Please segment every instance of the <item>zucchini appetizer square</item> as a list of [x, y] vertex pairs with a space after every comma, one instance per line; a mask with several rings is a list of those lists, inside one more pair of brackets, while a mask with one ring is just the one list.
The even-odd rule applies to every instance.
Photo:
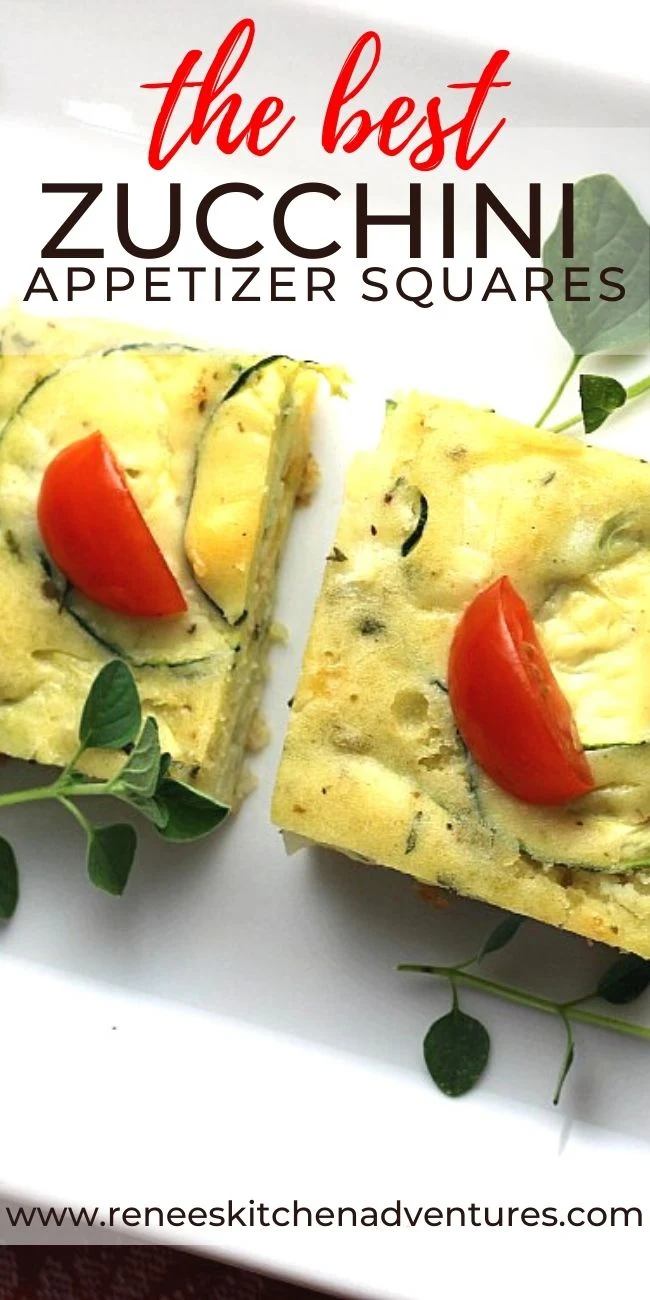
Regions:
[[[255, 721], [264, 675], [276, 573], [287, 529], [310, 462], [310, 424], [318, 380], [317, 370], [285, 357], [252, 358], [208, 351], [92, 322], [52, 322], [11, 315], [4, 320], [0, 364], [0, 660], [0, 752], [47, 764], [64, 765], [74, 755], [80, 711], [93, 678], [106, 661], [118, 655], [128, 662], [136, 678], [144, 712], [158, 719], [162, 749], [170, 752], [179, 775], [229, 804], [237, 798], [243, 757]], [[148, 528], [182, 592], [187, 610], [175, 618], [147, 618], [113, 612], [69, 584], [45, 551], [36, 514], [44, 473], [59, 451], [98, 430], [107, 441]], [[86, 770], [97, 776], [110, 774], [116, 757], [97, 752], [87, 756]]]
[[[389, 403], [380, 447], [356, 457], [349, 472], [345, 503], [326, 571], [296, 694], [274, 797], [273, 818], [280, 827], [315, 842], [609, 944], [650, 957], [650, 468], [645, 462], [522, 425], [460, 404], [413, 392]], [[475, 596], [505, 574], [525, 601], [554, 675], [571, 707], [596, 789], [561, 807], [536, 807], [506, 794], [475, 764], [457, 732], [447, 686], [450, 645], [461, 615]]]

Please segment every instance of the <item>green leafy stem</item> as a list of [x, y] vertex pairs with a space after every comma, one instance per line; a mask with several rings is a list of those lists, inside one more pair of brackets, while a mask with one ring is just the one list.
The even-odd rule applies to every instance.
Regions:
[[[549, 416], [552, 412], [559, 401], [573, 375], [584, 358], [580, 355], [574, 355], [565, 373], [546, 406], [536, 422], [535, 427], [539, 427], [544, 426]], [[577, 421], [581, 418], [577, 416]]]
[[478, 1082], [487, 1064], [490, 1047], [489, 1033], [480, 1021], [466, 1015], [459, 1007], [458, 988], [464, 986], [490, 994], [503, 1000], [556, 1016], [563, 1024], [565, 1035], [565, 1051], [553, 1099], [558, 1104], [564, 1082], [576, 1056], [571, 1022], [579, 1022], [650, 1042], [650, 1028], [585, 1008], [584, 1004], [598, 998], [615, 1005], [629, 1004], [650, 985], [650, 962], [634, 955], [619, 956], [600, 978], [595, 989], [583, 996], [565, 1001], [556, 1001], [480, 975], [469, 969], [480, 964], [485, 957], [503, 948], [513, 938], [523, 922], [522, 918], [511, 916], [504, 919], [491, 933], [477, 954], [463, 962], [452, 965], [405, 963], [398, 965], [398, 971], [430, 975], [446, 980], [452, 989], [452, 1010], [429, 1028], [424, 1040], [424, 1058], [431, 1077], [445, 1095], [458, 1096], [468, 1091]]
[[585, 375], [580, 375], [580, 393], [582, 410], [580, 415], [575, 415], [551, 427], [551, 431], [558, 433], [563, 432], [582, 422], [587, 433], [591, 433], [603, 423], [614, 410], [650, 391], [650, 375], [643, 378], [626, 388], [615, 379], [603, 376]]
[[[563, 376], [535, 426], [544, 427], [576, 371], [587, 356], [647, 351], [650, 340], [650, 228], [628, 192], [614, 176], [599, 174], [583, 178], [573, 188], [574, 247], [572, 257], [565, 256], [563, 219], [561, 214], [543, 249], [543, 261], [557, 284], [574, 273], [588, 277], [580, 283], [587, 293], [558, 295], [548, 301], [555, 324], [571, 348], [572, 357]], [[625, 388], [616, 378], [584, 374], [580, 376], [581, 413], [554, 426], [552, 432], [562, 432], [582, 422], [587, 433], [593, 432], [617, 409], [650, 390], [650, 375]], [[617, 296], [603, 293], [597, 270], [605, 261], [622, 275]]]
[[[143, 721], [136, 683], [128, 666], [118, 659], [105, 664], [92, 684], [79, 721], [78, 746], [69, 763], [50, 785], [12, 791], [0, 795], [0, 808], [46, 800], [56, 801], [78, 822], [86, 837], [88, 875], [92, 883], [112, 895], [121, 895], [127, 883], [137, 848], [137, 832], [130, 823], [120, 822], [95, 826], [77, 806], [77, 800], [99, 796], [115, 798], [146, 818], [167, 841], [184, 842], [201, 838], [221, 823], [229, 811], [228, 807], [170, 775], [171, 755], [161, 750], [157, 722], [151, 715]], [[0, 836], [0, 917], [7, 919], [14, 913], [19, 897], [18, 870], [14, 852], [7, 840]], [[79, 761], [87, 750], [123, 751], [127, 757], [116, 773], [106, 780], [94, 780], [78, 770]]]

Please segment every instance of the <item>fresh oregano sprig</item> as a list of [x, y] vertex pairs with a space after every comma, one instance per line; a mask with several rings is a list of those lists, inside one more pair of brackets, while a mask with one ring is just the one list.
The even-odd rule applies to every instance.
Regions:
[[580, 1022], [650, 1041], [650, 1027], [635, 1024], [585, 1008], [584, 1004], [597, 998], [614, 1005], [630, 1004], [650, 986], [650, 962], [632, 954], [619, 956], [602, 975], [594, 991], [575, 999], [561, 1002], [532, 994], [522, 989], [487, 978], [469, 969], [501, 949], [513, 939], [523, 922], [523, 918], [507, 915], [488, 936], [476, 955], [456, 965], [400, 964], [397, 970], [431, 975], [447, 980], [452, 992], [452, 1010], [433, 1023], [425, 1035], [423, 1046], [425, 1063], [433, 1080], [444, 1094], [454, 1097], [462, 1095], [475, 1087], [486, 1067], [490, 1051], [489, 1032], [482, 1023], [460, 1010], [458, 990], [463, 986], [483, 991], [507, 1001], [556, 1016], [562, 1023], [565, 1035], [565, 1050], [552, 1103], [558, 1104], [564, 1083], [576, 1056], [572, 1022]]
[[650, 375], [625, 388], [618, 380], [611, 377], [583, 373], [579, 377], [579, 391], [581, 406], [581, 413], [551, 427], [551, 432], [564, 432], [582, 421], [586, 433], [590, 434], [600, 427], [614, 411], [621, 408], [628, 402], [650, 391]]
[[[171, 756], [161, 751], [157, 721], [147, 716], [143, 725], [140, 701], [133, 674], [122, 660], [106, 663], [93, 682], [83, 708], [78, 730], [79, 744], [71, 760], [50, 785], [12, 791], [0, 795], [0, 808], [54, 799], [74, 817], [86, 835], [88, 877], [94, 885], [113, 895], [121, 895], [128, 880], [137, 847], [137, 833], [130, 823], [93, 824], [78, 805], [78, 801], [98, 796], [111, 796], [144, 816], [164, 838], [177, 842], [195, 840], [209, 833], [226, 817], [229, 808], [190, 786], [170, 776]], [[19, 894], [18, 871], [14, 851], [6, 839], [0, 837], [0, 917], [7, 919], [14, 914]], [[78, 770], [79, 759], [89, 749], [125, 751], [125, 761], [115, 775], [105, 780], [94, 780]]]

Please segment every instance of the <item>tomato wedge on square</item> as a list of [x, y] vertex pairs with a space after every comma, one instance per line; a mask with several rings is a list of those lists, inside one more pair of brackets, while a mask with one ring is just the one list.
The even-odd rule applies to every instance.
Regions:
[[594, 780], [578, 737], [570, 706], [558, 685], [536, 633], [530, 612], [505, 575], [479, 594], [465, 610], [456, 629], [450, 652], [448, 682], [450, 702], [458, 729], [471, 754], [491, 779], [507, 792], [530, 804], [555, 805], [574, 801], [594, 788]]
[[186, 601], [130, 490], [124, 473], [105, 438], [97, 432], [64, 447], [48, 465], [42, 481], [37, 508], [39, 529], [48, 554], [70, 583], [90, 599], [118, 613], [147, 618], [163, 618], [182, 614], [187, 608]]

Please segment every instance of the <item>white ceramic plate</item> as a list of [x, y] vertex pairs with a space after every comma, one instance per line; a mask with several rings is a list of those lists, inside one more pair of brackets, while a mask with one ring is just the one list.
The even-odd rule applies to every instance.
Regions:
[[[146, 166], [146, 145], [158, 99], [139, 83], [165, 79], [190, 45], [211, 52], [241, 11], [235, 0], [94, 4], [4, 0], [0, 95], [4, 196], [0, 211], [2, 296], [22, 296], [66, 201], [41, 195], [42, 181], [102, 181], [105, 191], [86, 221], [87, 242], [106, 244], [106, 263], [142, 269], [115, 240], [115, 182], [131, 184], [134, 236], [153, 240], [172, 179], [183, 183], [184, 235], [170, 265], [211, 265], [192, 234], [195, 199], [222, 179], [247, 179], [265, 190], [263, 201], [230, 208], [228, 231], [253, 228], [266, 245], [257, 262], [263, 269], [296, 261], [273, 244], [272, 199], [301, 179], [325, 180], [344, 191], [336, 205], [306, 200], [298, 213], [310, 238], [338, 238], [336, 302], [305, 304], [301, 269], [295, 304], [187, 302], [174, 278], [171, 304], [145, 304], [140, 289], [106, 307], [103, 288], [80, 295], [73, 310], [161, 325], [220, 343], [342, 361], [359, 382], [346, 406], [323, 408], [317, 434], [324, 481], [313, 507], [297, 517], [281, 579], [278, 615], [291, 630], [290, 645], [274, 652], [266, 703], [274, 741], [256, 763], [260, 787], [220, 836], [186, 851], [168, 848], [143, 831], [137, 867], [123, 900], [110, 900], [85, 883], [78, 830], [52, 808], [2, 817], [21, 864], [22, 896], [18, 914], [0, 938], [2, 1028], [0, 1175], [4, 1195], [41, 1204], [210, 1207], [226, 1202], [321, 1205], [638, 1204], [650, 1130], [647, 1094], [650, 1058], [642, 1046], [582, 1030], [578, 1058], [558, 1112], [550, 1106], [561, 1037], [558, 1026], [528, 1012], [481, 1002], [494, 1041], [493, 1060], [480, 1090], [458, 1103], [443, 1100], [424, 1075], [419, 1044], [429, 1021], [448, 1004], [443, 988], [394, 973], [398, 960], [445, 960], [473, 950], [495, 918], [490, 909], [460, 901], [445, 914], [423, 905], [409, 881], [320, 851], [288, 858], [267, 813], [287, 712], [340, 498], [343, 466], [354, 447], [377, 439], [384, 399], [393, 386], [413, 383], [534, 420], [562, 371], [567, 352], [543, 304], [475, 301], [421, 309], [393, 298], [377, 305], [360, 301], [351, 198], [356, 180], [367, 181], [376, 210], [404, 210], [409, 180], [424, 180], [426, 265], [439, 277], [439, 198], [442, 179], [467, 187], [484, 178], [508, 204], [525, 206], [528, 180], [543, 181], [545, 230], [554, 222], [562, 180], [612, 170], [649, 209], [648, 98], [642, 86], [552, 67], [518, 53], [511, 59], [506, 128], [479, 167], [464, 181], [452, 167], [415, 179], [403, 159], [381, 160], [372, 145], [355, 157], [326, 157], [318, 147], [318, 125], [333, 77], [365, 22], [361, 16], [282, 3], [248, 5], [258, 22], [257, 44], [241, 81], [247, 95], [281, 92], [299, 121], [268, 159], [221, 158], [208, 142], [157, 176]], [[627, 1230], [624, 1253], [612, 1248], [609, 1231], [465, 1230], [303, 1227], [295, 1229], [169, 1227], [155, 1237], [359, 1295], [416, 1300], [436, 1294], [443, 1278], [459, 1294], [519, 1295], [523, 1262], [527, 1294], [541, 1297], [560, 1274], [565, 1294], [574, 1280], [597, 1296], [632, 1285], [646, 1234]], [[401, 91], [423, 101], [446, 81], [472, 79], [489, 50], [382, 20], [384, 59], [367, 98], [376, 110]], [[549, 993], [585, 989], [608, 954], [531, 924], [496, 966], [503, 977]], [[402, 230], [372, 233], [373, 261], [395, 270], [411, 263]], [[629, 412], [607, 434], [614, 446], [647, 451], [647, 414]], [[519, 287], [525, 255], [496, 229], [488, 264], [501, 264]], [[27, 775], [13, 766], [2, 770], [3, 788]], [[458, 243], [472, 252], [464, 209]], [[57, 286], [63, 282], [65, 262], [47, 266]]]

